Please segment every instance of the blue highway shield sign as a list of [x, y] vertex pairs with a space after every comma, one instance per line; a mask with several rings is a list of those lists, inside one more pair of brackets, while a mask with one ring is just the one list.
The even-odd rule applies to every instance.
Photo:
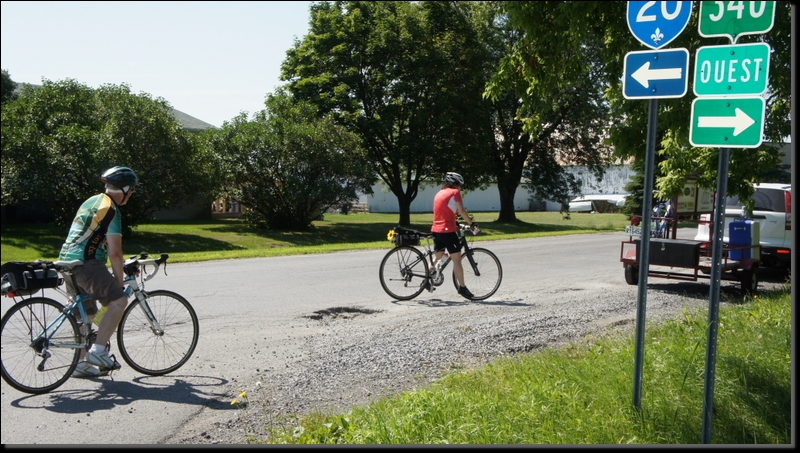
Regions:
[[629, 28], [634, 36], [644, 45], [652, 49], [661, 49], [678, 37], [687, 25], [691, 15], [692, 1], [629, 1], [627, 5], [627, 20]]

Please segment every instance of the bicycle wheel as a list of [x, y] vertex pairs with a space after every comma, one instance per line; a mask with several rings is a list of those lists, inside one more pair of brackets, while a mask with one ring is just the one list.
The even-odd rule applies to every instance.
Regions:
[[386, 293], [398, 300], [410, 300], [423, 292], [425, 279], [428, 274], [428, 264], [423, 254], [416, 248], [409, 246], [400, 246], [394, 248], [387, 253], [381, 262], [379, 270], [380, 283]]
[[[78, 324], [73, 316], [67, 316], [63, 324], [48, 328], [62, 313], [64, 306], [54, 300], [37, 296], [16, 304], [9, 309], [0, 322], [0, 330], [2, 353], [0, 360], [2, 378], [12, 387], [22, 392], [34, 394], [46, 393], [60, 386], [70, 378], [79, 360], [80, 348], [75, 346], [82, 342]], [[53, 347], [60, 343], [67, 347]], [[45, 331], [49, 339], [44, 338]]]
[[[462, 266], [464, 270], [464, 277], [466, 286], [474, 295], [470, 300], [483, 300], [489, 297], [495, 293], [499, 287], [503, 276], [501, 264], [495, 254], [487, 249], [479, 248], [472, 248], [469, 252], [480, 274], [481, 275], [477, 275], [467, 255], [465, 253], [462, 259]], [[453, 282], [457, 291], [459, 286], [455, 273], [453, 274]]]
[[180, 368], [191, 356], [197, 344], [199, 335], [199, 324], [195, 311], [185, 298], [174, 292], [163, 290], [147, 292], [146, 303], [162, 331], [156, 331], [139, 299], [134, 299], [126, 309], [118, 327], [117, 336], [118, 347], [125, 362], [135, 370], [141, 373], [154, 376], [164, 375]]

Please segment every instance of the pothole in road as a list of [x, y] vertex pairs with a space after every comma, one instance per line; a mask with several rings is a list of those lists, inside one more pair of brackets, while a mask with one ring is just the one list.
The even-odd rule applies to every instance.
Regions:
[[334, 307], [332, 308], [316, 311], [312, 314], [304, 317], [315, 320], [332, 319], [350, 319], [360, 315], [378, 313], [382, 310], [373, 310], [355, 307]]

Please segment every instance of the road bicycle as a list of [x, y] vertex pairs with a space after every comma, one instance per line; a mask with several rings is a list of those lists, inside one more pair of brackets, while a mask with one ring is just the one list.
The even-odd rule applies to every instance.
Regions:
[[[435, 252], [432, 246], [433, 234], [397, 226], [389, 232], [389, 238], [397, 245], [382, 258], [379, 270], [380, 283], [386, 293], [398, 300], [407, 300], [415, 298], [426, 289], [432, 292], [445, 281], [444, 271], [452, 260], [447, 252], [440, 260], [438, 268], [434, 269]], [[475, 295], [470, 300], [483, 300], [493, 295], [499, 287], [503, 276], [502, 267], [496, 255], [485, 248], [471, 247], [466, 232], [471, 230], [474, 236], [478, 231], [472, 231], [468, 225], [459, 223], [457, 232], [462, 250], [462, 262], [466, 287]], [[460, 286], [453, 272], [452, 280], [456, 290]], [[426, 239], [422, 252], [417, 248], [421, 243], [422, 238]]]
[[[13, 298], [14, 303], [0, 320], [2, 350], [0, 365], [3, 379], [12, 387], [22, 392], [34, 394], [47, 393], [59, 387], [69, 379], [79, 362], [81, 350], [90, 348], [97, 336], [84, 307], [84, 302], [93, 298], [81, 289], [76, 296], [61, 288], [64, 277], [76, 282], [72, 271], [84, 263], [80, 260], [51, 262], [39, 260], [31, 264], [38, 274], [52, 274], [52, 284], [45, 284], [46, 288], [55, 290], [68, 300], [66, 306], [44, 295], [44, 288], [33, 286], [35, 291], [26, 290], [22, 281], [34, 281], [33, 271], [26, 271], [7, 281], [8, 274], [3, 276], [2, 295]], [[117, 344], [123, 359], [133, 369], [146, 375], [159, 376], [175, 371], [187, 362], [198, 344], [199, 324], [195, 311], [186, 299], [175, 292], [164, 290], [145, 291], [144, 283], [154, 277], [163, 264], [165, 276], [168, 254], [161, 254], [160, 258], [151, 259], [144, 253], [138, 257], [134, 255], [124, 263], [126, 293], [130, 299], [117, 328]], [[101, 374], [106, 375], [120, 367], [113, 355], [115, 365], [113, 369], [100, 367]]]
[[658, 238], [668, 238], [672, 228], [672, 222], [674, 215], [674, 211], [671, 199], [665, 203], [659, 203], [653, 208], [653, 212], [651, 216], [651, 237]]

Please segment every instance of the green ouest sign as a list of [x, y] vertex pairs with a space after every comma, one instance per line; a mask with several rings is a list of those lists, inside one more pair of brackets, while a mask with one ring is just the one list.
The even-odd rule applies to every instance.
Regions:
[[690, 129], [690, 143], [696, 147], [756, 148], [761, 146], [764, 128], [765, 100], [761, 97], [710, 97], [706, 98], [696, 98], [692, 103], [692, 121]]
[[753, 95], [762, 94], [766, 91], [769, 78], [770, 46], [765, 43], [746, 44], [700, 47], [696, 53], [693, 89], [696, 96], [743, 95]]

